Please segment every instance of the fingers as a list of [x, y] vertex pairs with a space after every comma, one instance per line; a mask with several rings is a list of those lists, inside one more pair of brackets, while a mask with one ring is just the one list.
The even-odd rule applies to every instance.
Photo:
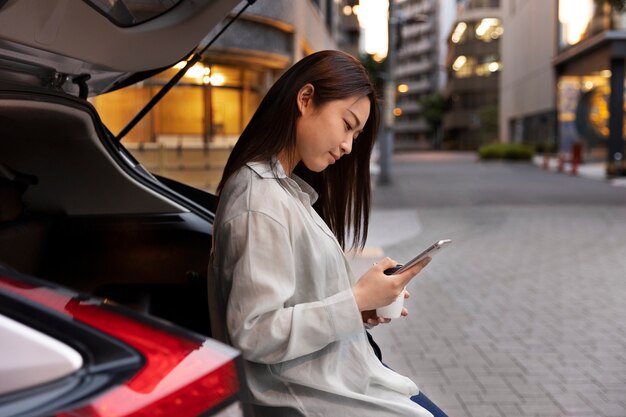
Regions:
[[401, 316], [406, 316], [408, 315], [408, 311], [407, 308], [403, 308], [401, 312]]
[[389, 319], [381, 317], [377, 317], [375, 318], [371, 318], [367, 320], [367, 323], [372, 326], [376, 326], [380, 324], [385, 324], [390, 322], [392, 320], [390, 319]]
[[394, 275], [399, 281], [399, 285], [406, 286], [410, 282], [412, 278], [416, 275], [432, 260], [428, 257], [418, 263], [414, 266], [400, 274]]
[[388, 257], [386, 257], [376, 263], [374, 263], [374, 267], [377, 267], [383, 270], [383, 271], [389, 268], [395, 267], [397, 264], [397, 262], [393, 260]]
[[406, 299], [410, 298], [410, 294], [409, 291], [405, 290], [404, 293], [404, 298]]

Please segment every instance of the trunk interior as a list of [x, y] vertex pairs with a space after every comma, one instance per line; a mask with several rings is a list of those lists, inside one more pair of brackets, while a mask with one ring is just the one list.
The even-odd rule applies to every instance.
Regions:
[[81, 291], [96, 295], [170, 321], [194, 331], [210, 336], [206, 286], [206, 272], [211, 244], [211, 226], [210, 222], [138, 180], [130, 164], [125, 168], [114, 145], [105, 138], [106, 134], [94, 109], [87, 103], [68, 96], [46, 93], [23, 93], [0, 89], [0, 263], [20, 273], [31, 275]]

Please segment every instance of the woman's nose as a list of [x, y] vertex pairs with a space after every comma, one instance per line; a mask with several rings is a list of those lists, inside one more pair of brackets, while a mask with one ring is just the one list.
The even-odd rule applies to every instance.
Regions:
[[341, 149], [343, 154], [350, 154], [351, 150], [352, 150], [353, 138], [351, 137], [343, 141], [341, 144]]

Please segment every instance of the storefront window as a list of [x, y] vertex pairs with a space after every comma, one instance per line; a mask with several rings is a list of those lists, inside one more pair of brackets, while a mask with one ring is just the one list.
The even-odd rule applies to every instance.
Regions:
[[610, 94], [609, 81], [610, 75], [601, 71], [597, 75], [581, 76], [566, 76], [560, 77], [557, 86], [557, 106], [558, 114], [560, 151], [568, 153], [573, 143], [582, 141], [590, 148], [606, 146], [609, 133], [609, 108], [608, 103]]
[[[153, 120], [154, 132], [157, 138], [163, 135], [202, 135], [203, 131], [203, 93], [202, 88], [195, 86], [183, 86], [172, 89], [153, 110]], [[152, 87], [153, 94], [158, 90], [156, 87]]]
[[[261, 83], [265, 78], [264, 70], [202, 62], [195, 64], [178, 83], [123, 140], [124, 144], [148, 170], [208, 191], [214, 191], [231, 148], [258, 106], [265, 92]], [[114, 134], [118, 133], [149, 100], [185, 63], [181, 63], [172, 68], [145, 81], [139, 85], [96, 97], [93, 101], [105, 124]]]

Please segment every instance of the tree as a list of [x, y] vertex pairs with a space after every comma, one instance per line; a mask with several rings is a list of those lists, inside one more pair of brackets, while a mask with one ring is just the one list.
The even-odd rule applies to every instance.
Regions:
[[425, 97], [421, 100], [422, 110], [422, 114], [424, 118], [428, 123], [433, 130], [436, 130], [441, 124], [443, 120], [443, 115], [446, 109], [446, 101], [442, 94], [438, 93], [434, 93]]
[[368, 54], [363, 54], [359, 57], [361, 62], [367, 71], [371, 79], [374, 84], [380, 98], [382, 95], [386, 65], [385, 66], [386, 61], [380, 62], [374, 60], [372, 56]]
[[479, 108], [478, 112], [480, 123], [481, 140], [483, 144], [497, 142], [499, 126], [498, 105], [487, 105]]
[[441, 127], [444, 114], [447, 109], [447, 102], [443, 95], [439, 93], [435, 93], [424, 97], [419, 101], [422, 106], [422, 115], [429, 125], [434, 135], [433, 145], [435, 149], [439, 149], [441, 144]]

